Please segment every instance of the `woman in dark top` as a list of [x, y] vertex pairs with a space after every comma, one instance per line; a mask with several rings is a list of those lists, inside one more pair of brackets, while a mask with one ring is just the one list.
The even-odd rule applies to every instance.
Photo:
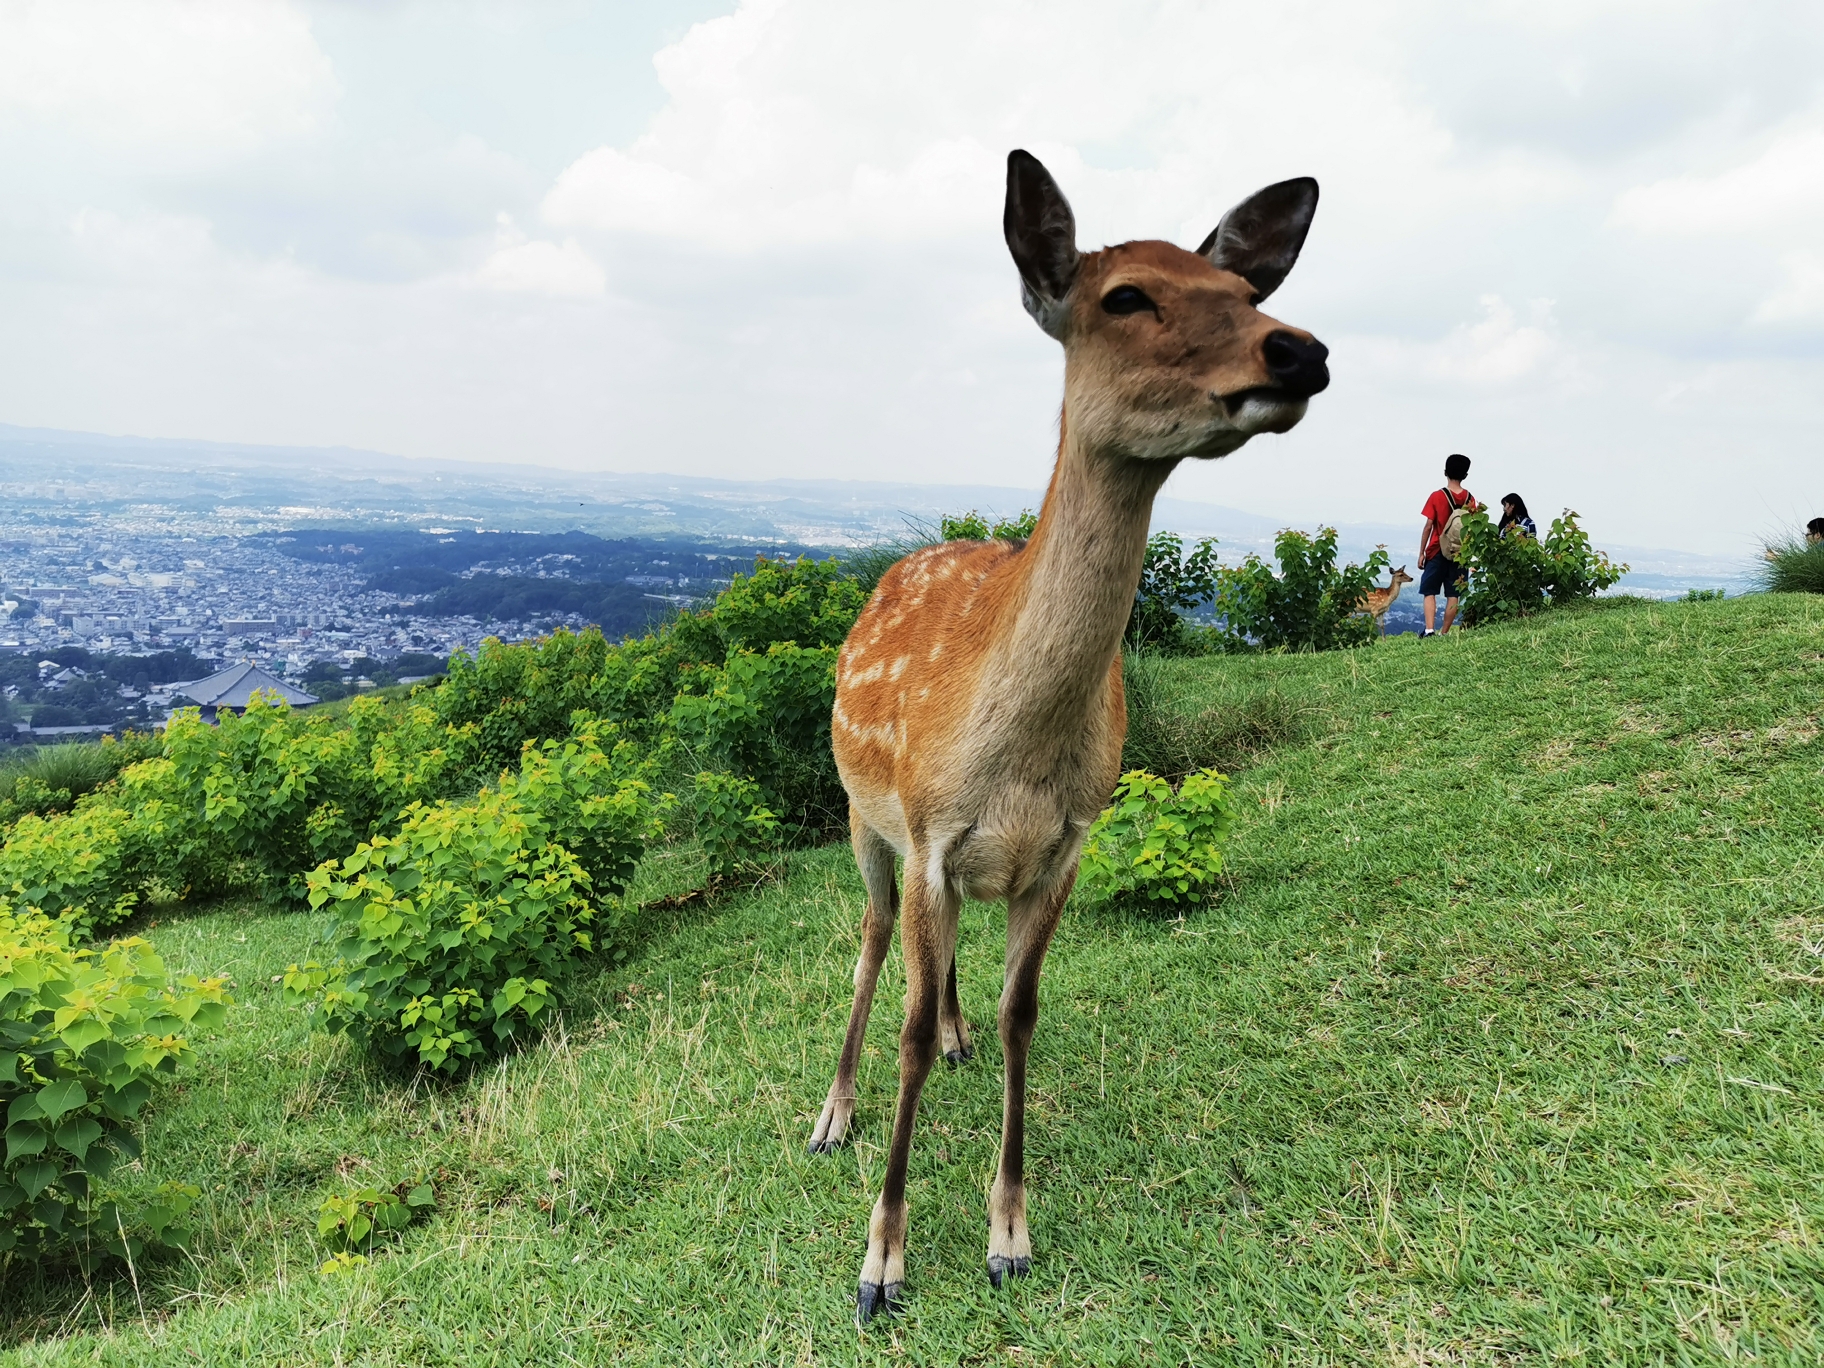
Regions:
[[1524, 535], [1537, 539], [1537, 527], [1529, 515], [1525, 502], [1518, 493], [1510, 493], [1502, 498], [1502, 516], [1497, 530], [1503, 537], [1516, 528]]

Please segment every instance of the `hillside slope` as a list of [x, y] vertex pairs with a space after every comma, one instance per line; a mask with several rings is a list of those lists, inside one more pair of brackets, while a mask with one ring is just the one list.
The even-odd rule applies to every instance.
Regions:
[[[83, 1290], [14, 1273], [0, 1295], [9, 1362], [714, 1362], [1505, 1363], [1816, 1362], [1824, 1353], [1819, 1197], [1824, 1181], [1824, 600], [1768, 597], [1703, 604], [1610, 604], [1440, 640], [1392, 639], [1352, 655], [1175, 662], [1169, 678], [1187, 710], [1277, 689], [1310, 715], [1309, 739], [1266, 754], [1236, 778], [1245, 809], [1218, 903], [1179, 921], [1071, 910], [1047, 965], [1028, 1119], [1035, 1276], [995, 1294], [982, 1275], [984, 1197], [999, 1137], [999, 909], [966, 908], [959, 975], [978, 1057], [932, 1076], [912, 1161], [909, 1314], [859, 1337], [848, 1315], [891, 1105], [902, 978], [890, 960], [861, 1072], [857, 1143], [833, 1157], [803, 1153], [846, 1019], [862, 889], [842, 846], [793, 856], [781, 882], [716, 903], [647, 908], [633, 959], [603, 976], [560, 1034], [462, 1085], [434, 1086], [383, 1074], [279, 1005], [271, 976], [312, 949], [309, 921], [235, 905], [150, 929], [174, 966], [235, 973], [245, 1008], [156, 1109], [148, 1183], [184, 1176], [209, 1189], [198, 1254]], [[327, 1193], [423, 1168], [439, 1181], [439, 1214], [356, 1275], [319, 1277], [313, 1216]], [[647, 870], [649, 900], [674, 887], [658, 857]]]

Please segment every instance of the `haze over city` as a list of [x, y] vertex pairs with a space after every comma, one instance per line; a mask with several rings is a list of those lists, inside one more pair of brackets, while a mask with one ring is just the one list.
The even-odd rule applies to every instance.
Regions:
[[1295, 432], [1177, 474], [1167, 492], [1290, 522], [1411, 523], [1446, 451], [1470, 453], [1480, 494], [1522, 489], [1537, 512], [1576, 506], [1598, 540], [1740, 556], [1824, 506], [1817, 435], [1823, 414], [1824, 13], [1814, 4], [1440, 4], [859, 6], [822, 0], [622, 5], [261, 3], [0, 5], [0, 155], [9, 183], [0, 229], [0, 421], [31, 427], [248, 443], [361, 447], [421, 458], [683, 475], [1041, 486], [1054, 444], [1060, 356], [1024, 314], [999, 228], [1003, 158], [1016, 145], [1041, 155], [1073, 201], [1082, 246], [1155, 235], [1193, 246], [1230, 204], [1267, 181], [1313, 174], [1324, 195], [1300, 266], [1270, 307], [1329, 344], [1334, 384]]

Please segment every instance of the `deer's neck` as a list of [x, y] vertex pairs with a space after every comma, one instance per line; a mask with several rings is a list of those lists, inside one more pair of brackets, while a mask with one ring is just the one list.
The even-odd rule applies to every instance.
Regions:
[[1023, 580], [1012, 627], [1005, 641], [1006, 688], [1018, 688], [1045, 722], [1063, 725], [1084, 714], [1100, 699], [1111, 661], [1118, 652], [1141, 572], [1154, 497], [1177, 461], [1126, 459], [1088, 450], [1072, 437], [1066, 412], [1058, 460], [1034, 534], [1018, 561]]

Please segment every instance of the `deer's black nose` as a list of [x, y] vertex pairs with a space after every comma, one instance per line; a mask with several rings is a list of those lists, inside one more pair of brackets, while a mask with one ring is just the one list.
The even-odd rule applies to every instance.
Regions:
[[1267, 336], [1263, 344], [1263, 356], [1268, 372], [1276, 386], [1300, 397], [1306, 397], [1324, 390], [1330, 382], [1326, 362], [1328, 347], [1314, 339], [1306, 340], [1286, 331], [1275, 331]]

